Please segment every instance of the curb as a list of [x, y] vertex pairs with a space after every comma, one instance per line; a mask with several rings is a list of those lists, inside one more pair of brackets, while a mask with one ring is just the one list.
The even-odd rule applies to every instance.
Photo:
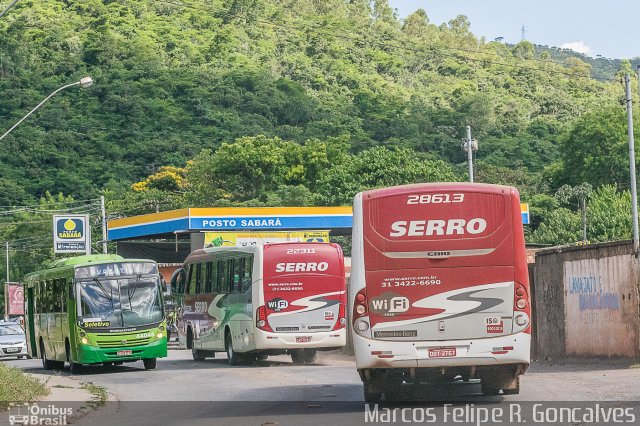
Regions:
[[[39, 400], [28, 403], [29, 406], [47, 407], [55, 407], [59, 409], [72, 410], [70, 415], [66, 416], [66, 423], [73, 423], [104, 406], [106, 402], [117, 402], [116, 398], [107, 392], [106, 389], [92, 386], [91, 382], [85, 381], [78, 377], [77, 379], [60, 373], [58, 370], [53, 372], [45, 374], [40, 373], [36, 374], [30, 373], [25, 373], [45, 384], [49, 394]], [[11, 407], [10, 409], [0, 413], [0, 424], [4, 421], [8, 421], [11, 414]], [[91, 393], [92, 390], [97, 393]]]

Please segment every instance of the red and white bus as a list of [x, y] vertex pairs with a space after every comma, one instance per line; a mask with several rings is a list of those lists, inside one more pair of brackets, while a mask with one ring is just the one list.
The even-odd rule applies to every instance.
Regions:
[[182, 268], [175, 272], [171, 283], [177, 299], [177, 326], [180, 346], [191, 350], [195, 361], [215, 356], [215, 352], [226, 352], [229, 363], [233, 365], [253, 359], [266, 359], [268, 355], [290, 354], [294, 363], [310, 363], [315, 362], [317, 351], [341, 348], [346, 342], [346, 292], [344, 258], [340, 245], [329, 243], [275, 243], [245, 247], [221, 247], [196, 250], [187, 257]]
[[467, 183], [433, 183], [401, 186], [368, 191], [357, 194], [354, 201], [354, 213], [351, 284], [349, 294], [352, 311], [353, 337], [357, 368], [364, 385], [365, 400], [375, 401], [392, 394], [405, 384], [435, 383], [451, 380], [459, 376], [464, 380], [479, 377], [483, 394], [514, 394], [519, 392], [519, 376], [525, 372], [530, 362], [530, 324], [531, 320], [527, 266], [519, 196], [517, 189], [505, 186]]

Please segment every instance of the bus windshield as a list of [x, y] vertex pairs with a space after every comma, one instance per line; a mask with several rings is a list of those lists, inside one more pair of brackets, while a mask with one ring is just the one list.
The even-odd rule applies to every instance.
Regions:
[[157, 277], [139, 275], [135, 277], [117, 278], [93, 278], [89, 280], [79, 281], [80, 306], [83, 325], [89, 327], [128, 327], [145, 325], [161, 321], [163, 316], [161, 297], [158, 284]]

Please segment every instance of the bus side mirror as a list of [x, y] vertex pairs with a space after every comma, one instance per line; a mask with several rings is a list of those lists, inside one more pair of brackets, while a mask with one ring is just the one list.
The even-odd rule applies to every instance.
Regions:
[[161, 276], [160, 279], [160, 284], [162, 293], [167, 293], [167, 284], [163, 276]]

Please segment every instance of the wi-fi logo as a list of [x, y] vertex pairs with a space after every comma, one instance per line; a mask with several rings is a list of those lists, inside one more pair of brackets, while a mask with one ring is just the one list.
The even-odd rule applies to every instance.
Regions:
[[276, 312], [280, 312], [288, 307], [288, 301], [285, 300], [280, 298], [276, 298], [270, 300], [266, 302], [266, 306], [270, 309]]

